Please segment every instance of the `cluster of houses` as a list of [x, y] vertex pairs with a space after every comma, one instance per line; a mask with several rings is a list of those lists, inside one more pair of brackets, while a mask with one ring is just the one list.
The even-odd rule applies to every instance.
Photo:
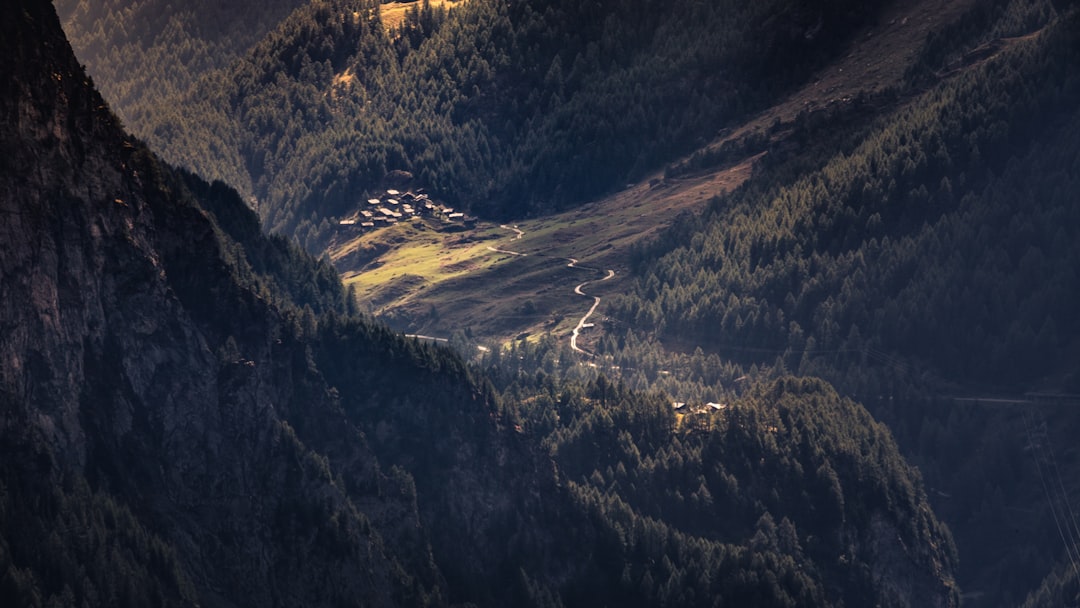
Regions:
[[711, 410], [719, 411], [727, 408], [727, 404], [711, 402], [698, 405], [692, 405], [685, 402], [672, 402], [673, 409], [677, 411], [699, 413]]
[[430, 199], [428, 195], [421, 189], [416, 192], [401, 192], [390, 188], [381, 198], [369, 198], [352, 217], [339, 221], [339, 227], [349, 229], [370, 230], [395, 224], [415, 218], [426, 217], [441, 219], [447, 222], [468, 227], [475, 225], [476, 219]]

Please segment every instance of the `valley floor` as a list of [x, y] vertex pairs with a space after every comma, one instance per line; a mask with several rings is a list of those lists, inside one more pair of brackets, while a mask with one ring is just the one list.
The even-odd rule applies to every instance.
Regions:
[[592, 286], [594, 298], [623, 290], [631, 250], [669, 227], [681, 213], [699, 213], [709, 201], [737, 188], [752, 176], [755, 166], [768, 152], [751, 150], [739, 158], [700, 169], [688, 168], [695, 156], [707, 156], [756, 134], [767, 133], [769, 146], [779, 145], [792, 133], [788, 126], [801, 114], [843, 106], [860, 94], [876, 94], [898, 86], [929, 33], [958, 18], [972, 6], [974, 0], [922, 0], [892, 4], [877, 23], [858, 36], [842, 59], [822, 70], [781, 102], [718, 135], [696, 153], [668, 166], [676, 170], [666, 177], [663, 172], [586, 205], [565, 212], [518, 222], [512, 241], [505, 238], [506, 227], [482, 223], [467, 234], [441, 232], [436, 224], [406, 224], [353, 238], [341, 238], [328, 252], [347, 284], [354, 286], [361, 308], [402, 331], [442, 337], [465, 328], [473, 338], [500, 344], [515, 338], [549, 334], [566, 341], [577, 351], [583, 323], [580, 296], [575, 296], [573, 278], [562, 265], [538, 262], [544, 258], [579, 259], [582, 265], [614, 271], [612, 279]]

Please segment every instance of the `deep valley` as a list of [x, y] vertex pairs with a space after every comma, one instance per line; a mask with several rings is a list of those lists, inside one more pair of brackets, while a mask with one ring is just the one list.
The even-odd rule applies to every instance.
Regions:
[[0, 24], [0, 590], [0, 606], [987, 606], [1058, 607], [1080, 602], [1080, 449], [1080, 233], [1080, 4], [1072, 0], [918, 0], [906, 1], [562, 0], [276, 0], [271, 3], [133, 0], [14, 0]]

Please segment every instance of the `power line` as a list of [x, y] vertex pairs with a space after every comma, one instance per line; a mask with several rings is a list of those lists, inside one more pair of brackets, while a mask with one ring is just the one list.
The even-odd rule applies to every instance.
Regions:
[[1076, 549], [1075, 545], [1071, 545], [1067, 539], [1061, 525], [1053, 499], [1037, 453], [1040, 445], [1037, 441], [1031, 427], [1033, 423], [1029, 423], [1028, 416], [1026, 409], [1022, 414], [1029, 442], [1035, 462], [1037, 471], [1039, 476], [1057, 529], [1065, 547], [1067, 555], [1075, 573], [1080, 574], [1080, 569], [1077, 565], [1077, 561], [1073, 554]]
[[[1077, 524], [1077, 520], [1062, 479], [1052, 443], [1047, 435], [1045, 444], [1045, 448], [1050, 457], [1049, 460], [1053, 468], [1061, 498], [1065, 505], [1069, 517], [1065, 519], [1066, 527], [1069, 531], [1078, 555], [1080, 556], [1080, 528]], [[1047, 426], [1046, 419], [1036, 412], [1032, 412], [1033, 419], [1037, 414], [1043, 419], [1042, 424], [1045, 429]], [[1065, 513], [1062, 514], [1064, 519]]]

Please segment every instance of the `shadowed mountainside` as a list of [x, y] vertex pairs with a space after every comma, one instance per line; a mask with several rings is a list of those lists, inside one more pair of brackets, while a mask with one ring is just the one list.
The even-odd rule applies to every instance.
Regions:
[[[1, 77], [12, 85], [0, 93], [0, 214], [0, 329], [0, 597], [5, 605], [402, 606], [445, 605], [712, 605], [717, 598], [761, 606], [886, 604], [956, 606], [950, 541], [928, 509], [916, 475], [862, 408], [815, 382], [781, 381], [740, 406], [721, 434], [693, 438], [677, 428], [659, 397], [598, 385], [576, 398], [574, 387], [553, 387], [569, 407], [589, 406], [552, 428], [563, 438], [553, 445], [521, 415], [522, 404], [500, 402], [486, 382], [448, 350], [429, 348], [355, 316], [331, 270], [280, 239], [266, 238], [236, 192], [169, 168], [121, 130], [69, 50], [52, 7], [43, 1], [18, 0], [14, 18], [0, 24]], [[635, 493], [575, 478], [592, 460], [639, 452], [681, 455], [709, 437], [708, 477], [653, 484], [647, 459], [628, 459], [621, 467], [644, 480]], [[702, 503], [700, 527], [684, 530], [659, 498], [672, 490], [689, 495], [703, 485], [719, 500]], [[798, 515], [800, 501], [823, 492], [830, 500], [820, 517]], [[783, 497], [775, 479], [754, 461], [783, 470]], [[616, 418], [627, 422], [618, 433], [608, 423]], [[781, 428], [787, 440], [769, 440]]]

